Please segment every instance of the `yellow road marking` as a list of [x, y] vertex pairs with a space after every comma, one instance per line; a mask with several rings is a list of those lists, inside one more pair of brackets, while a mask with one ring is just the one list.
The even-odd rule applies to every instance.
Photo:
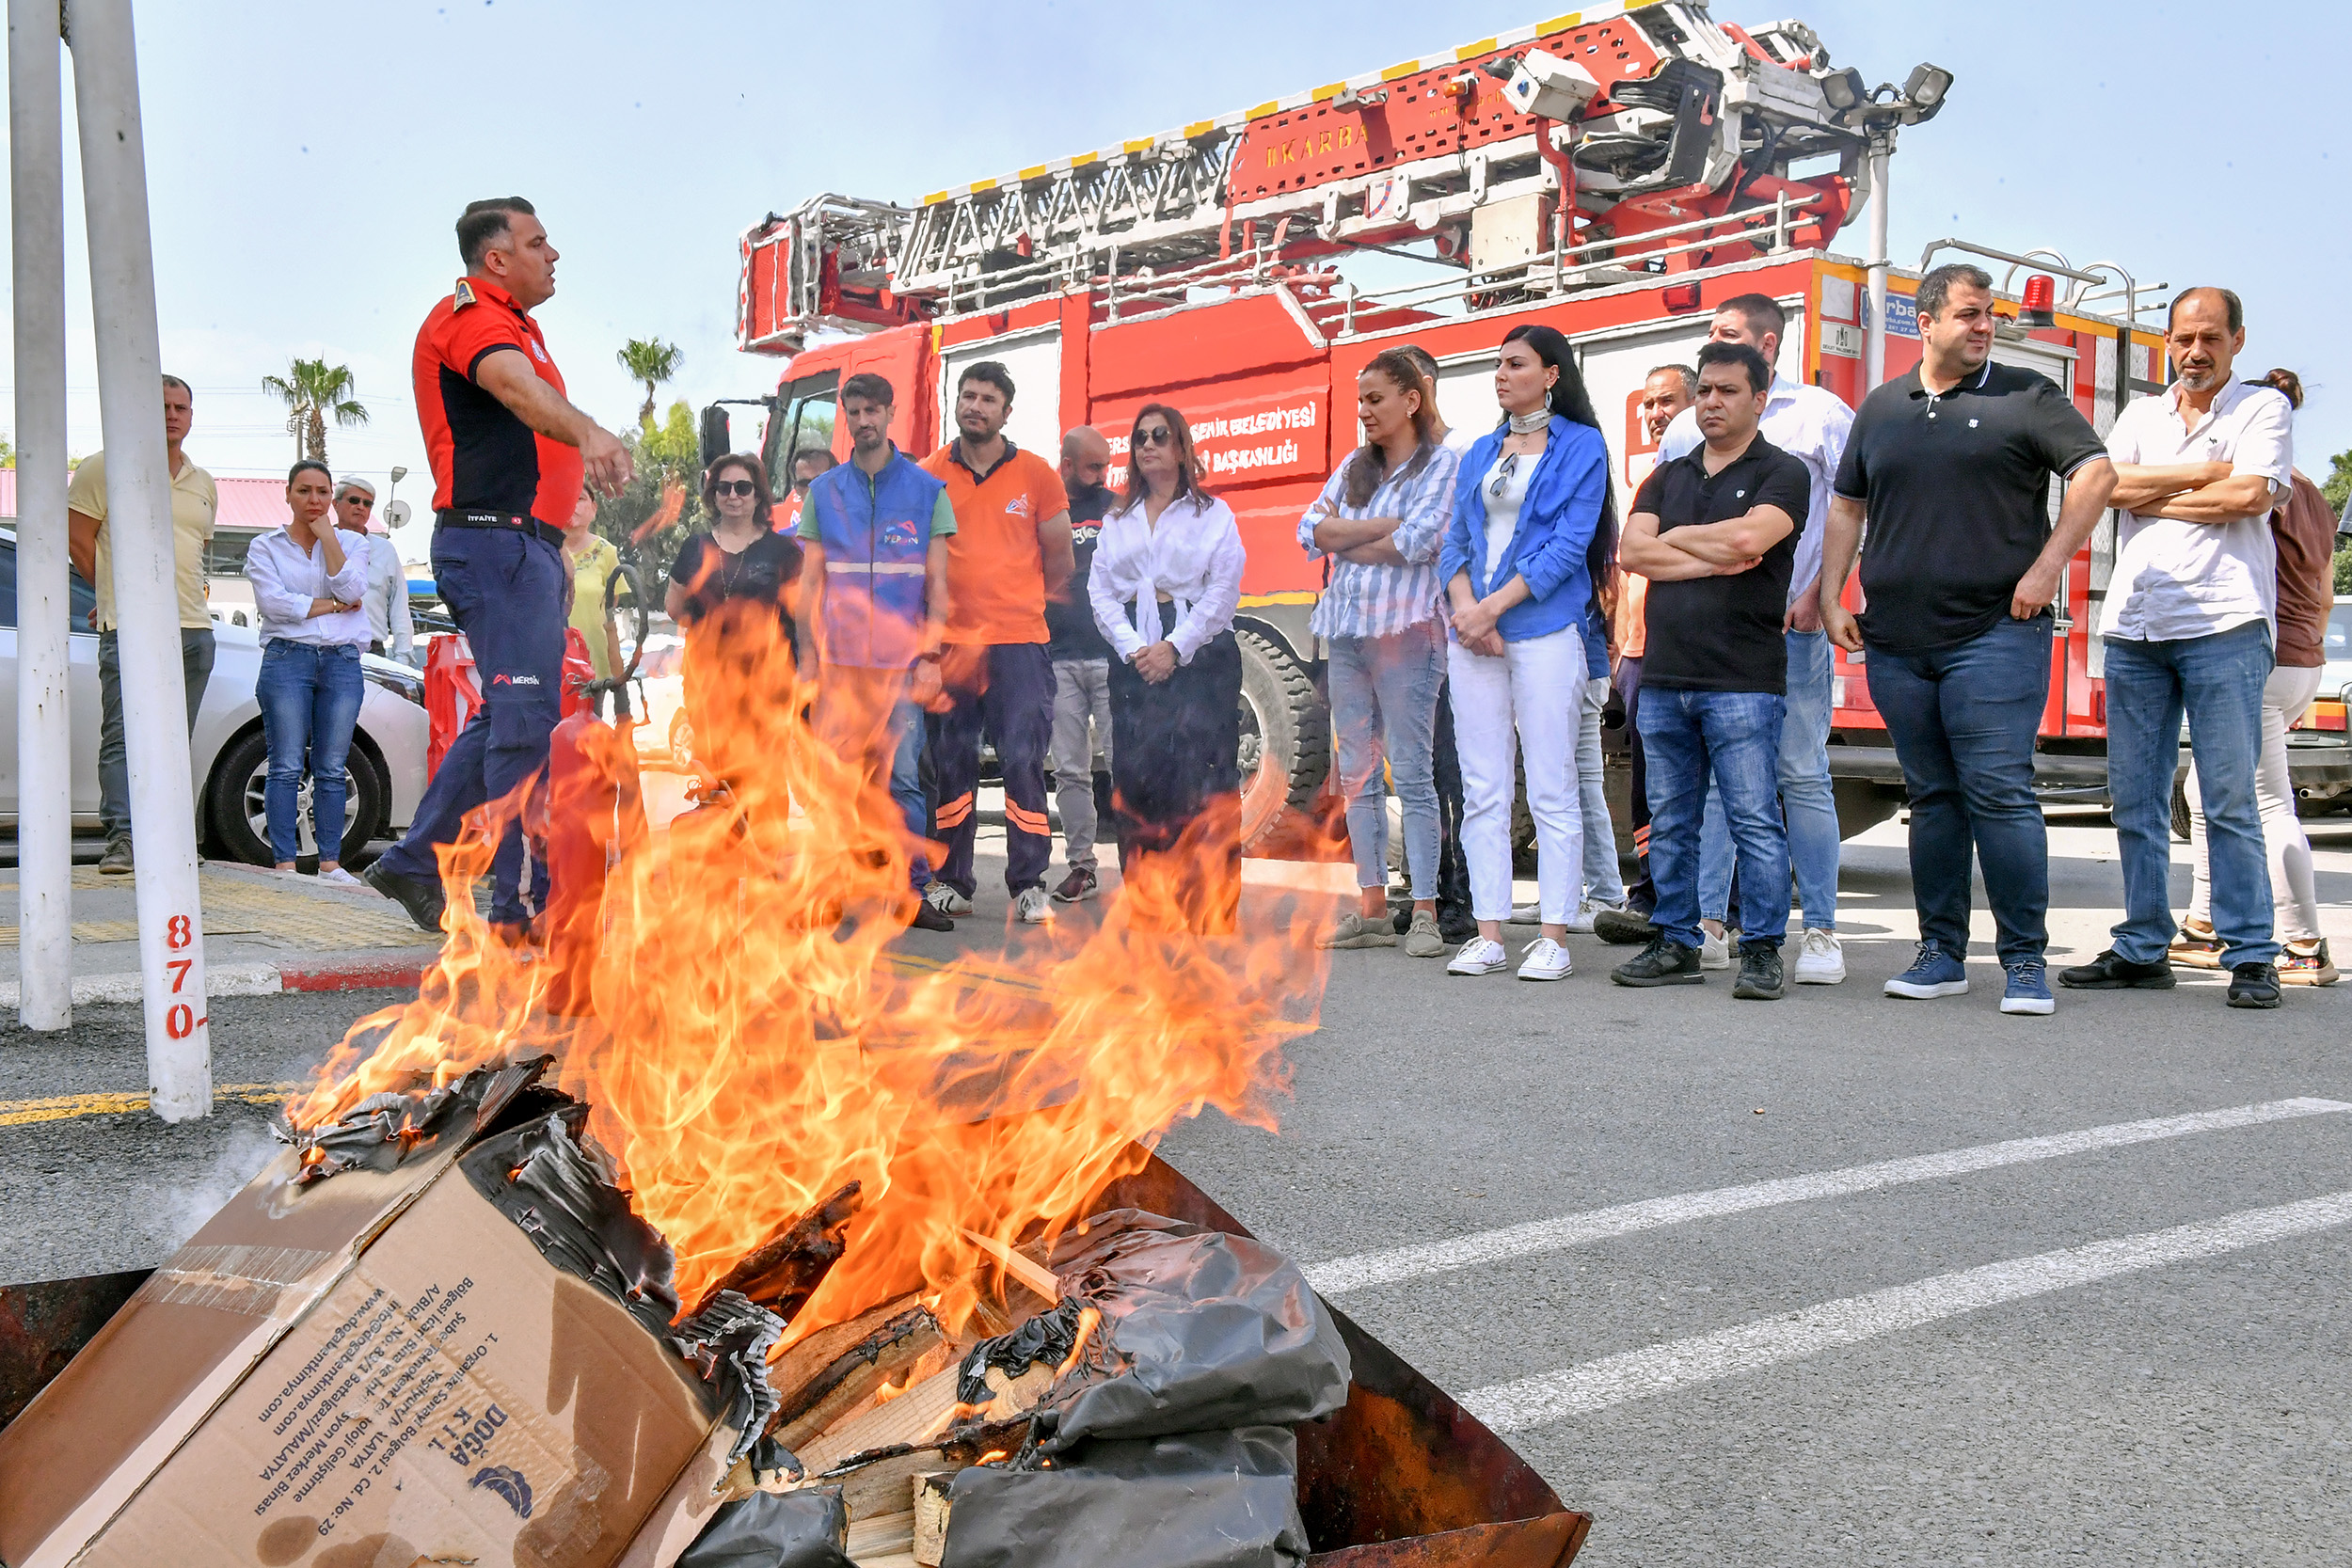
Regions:
[[[31, 1124], [99, 1115], [121, 1114], [147, 1110], [150, 1099], [145, 1091], [87, 1093], [0, 1102], [0, 1127]], [[216, 1085], [214, 1100], [258, 1105], [281, 1104], [303, 1086], [290, 1083]]]

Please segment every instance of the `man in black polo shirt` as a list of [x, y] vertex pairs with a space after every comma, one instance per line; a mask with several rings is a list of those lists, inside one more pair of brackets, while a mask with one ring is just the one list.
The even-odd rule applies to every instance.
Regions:
[[[2089, 538], [2117, 481], [2097, 434], [2057, 386], [2032, 372], [1991, 361], [1995, 325], [1989, 275], [1958, 263], [1929, 272], [1915, 294], [1923, 356], [1917, 370], [1873, 391], [1861, 407], [1847, 446], [1825, 533], [1820, 595], [1824, 630], [1851, 655], [1867, 651], [1867, 685], [1903, 768], [1910, 803], [1910, 861], [1920, 937], [1915, 962], [1885, 985], [1886, 995], [1918, 999], [1965, 994], [1972, 845], [1982, 872], [2007, 979], [2002, 1012], [2041, 1016], [2055, 1009], [2043, 970], [2047, 899], [2047, 832], [2033, 792], [2033, 750], [2048, 691], [2053, 604], [2064, 566]], [[1861, 570], [1866, 607], [1860, 621], [1840, 602], [1867, 515], [1870, 533]], [[2046, 516], [2051, 474], [2070, 481], [2055, 531]]]
[[[583, 483], [602, 495], [615, 492], [632, 477], [628, 450], [571, 404], [531, 310], [553, 295], [556, 253], [529, 201], [513, 198], [471, 202], [455, 225], [466, 275], [424, 320], [411, 358], [416, 403], [436, 484], [432, 559], [438, 594], [467, 638], [484, 699], [441, 760], [406, 836], [366, 870], [363, 879], [400, 904], [426, 930], [439, 927], [444, 899], [436, 848], [458, 838], [468, 814], [532, 787], [545, 768], [557, 718], [571, 577], [561, 557], [562, 537]], [[525, 884], [523, 831], [509, 825], [494, 856], [491, 923], [519, 940], [545, 905], [545, 864]]]
[[1743, 342], [1709, 342], [1699, 351], [1697, 420], [1704, 442], [1682, 458], [1658, 466], [1637, 493], [1619, 548], [1622, 566], [1649, 578], [1639, 725], [1645, 754], [1657, 936], [1642, 953], [1612, 972], [1614, 982], [1634, 987], [1703, 983], [1697, 882], [1702, 819], [1710, 774], [1716, 783], [1736, 848], [1742, 939], [1735, 998], [1778, 1000], [1785, 988], [1780, 952], [1790, 911], [1790, 859], [1778, 804], [1778, 759], [1786, 704], [1787, 645], [1783, 628], [1799, 533], [1807, 515], [1810, 482], [1803, 462], [1766, 442], [1757, 433], [1772, 374], [1759, 352]]

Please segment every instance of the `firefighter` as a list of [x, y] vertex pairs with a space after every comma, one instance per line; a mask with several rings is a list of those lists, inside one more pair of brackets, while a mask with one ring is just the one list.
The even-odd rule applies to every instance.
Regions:
[[948, 853], [926, 895], [938, 911], [953, 917], [972, 911], [977, 795], [983, 731], [994, 746], [1003, 777], [1007, 838], [1006, 886], [1020, 922], [1041, 925], [1054, 918], [1044, 883], [1053, 847], [1044, 783], [1056, 691], [1045, 608], [1049, 599], [1064, 596], [1075, 564], [1067, 495], [1054, 465], [1017, 447], [1002, 434], [1015, 398], [1012, 379], [1003, 365], [988, 360], [963, 369], [956, 391], [957, 436], [921, 466], [945, 483], [958, 524], [948, 548], [949, 613], [942, 674], [949, 705], [928, 721], [936, 804], [933, 824]]
[[[557, 718], [569, 577], [560, 551], [582, 483], [610, 495], [634, 477], [628, 450], [571, 404], [531, 310], [553, 295], [556, 252], [529, 201], [509, 197], [469, 203], [455, 227], [466, 273], [422, 323], [412, 359], [416, 404], [436, 483], [432, 560], [438, 593], [469, 641], [485, 697], [435, 773], [407, 835], [366, 871], [364, 880], [399, 903], [425, 929], [438, 928], [444, 909], [436, 848], [458, 838], [466, 815], [486, 802], [511, 800], [543, 775]], [[509, 822], [495, 853], [492, 924], [517, 940], [545, 905], [544, 865], [523, 885], [523, 824]]]

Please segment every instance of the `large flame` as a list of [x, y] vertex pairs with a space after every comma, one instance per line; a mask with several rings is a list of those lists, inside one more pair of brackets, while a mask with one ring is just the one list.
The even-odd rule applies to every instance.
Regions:
[[[685, 669], [699, 760], [713, 789], [659, 842], [623, 832], [595, 834], [611, 853], [601, 905], [576, 908], [545, 958], [503, 943], [472, 914], [470, 885], [487, 870], [489, 833], [516, 806], [485, 809], [466, 840], [442, 851], [454, 930], [416, 1000], [355, 1025], [291, 1114], [299, 1126], [329, 1120], [368, 1094], [552, 1049], [563, 1085], [593, 1104], [592, 1132], [619, 1159], [638, 1209], [676, 1248], [680, 1298], [689, 1307], [740, 1258], [850, 1180], [864, 1185], [848, 1251], [791, 1324], [792, 1339], [912, 1290], [926, 1291], [955, 1327], [997, 1276], [990, 1252], [1060, 1230], [1176, 1119], [1210, 1108], [1270, 1129], [1273, 1099], [1288, 1088], [1281, 1046], [1312, 1026], [1323, 977], [1307, 911], [1253, 895], [1235, 931], [1197, 930], [1200, 889], [1216, 860], [1191, 835], [1178, 852], [1133, 867], [1095, 930], [1023, 928], [1015, 963], [974, 958], [930, 965], [889, 951], [910, 914], [907, 836], [883, 788], [819, 740], [775, 620], [737, 608], [690, 638]], [[559, 831], [613, 819], [594, 770], [558, 779], [548, 810]], [[593, 760], [634, 781], [628, 730], [573, 723]], [[594, 1000], [573, 1019], [549, 1006], [576, 990]]]

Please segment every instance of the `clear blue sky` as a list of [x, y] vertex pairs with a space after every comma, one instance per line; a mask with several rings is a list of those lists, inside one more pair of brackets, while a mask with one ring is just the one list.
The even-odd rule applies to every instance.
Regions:
[[[166, 365], [199, 388], [191, 452], [220, 474], [282, 473], [292, 443], [257, 381], [298, 355], [350, 364], [375, 416], [370, 428], [329, 436], [335, 466], [381, 475], [396, 462], [422, 476], [406, 363], [417, 321], [457, 272], [450, 225], [467, 198], [520, 192], [537, 203], [564, 259], [543, 323], [578, 401], [608, 424], [631, 417], [639, 398], [612, 360], [625, 337], [659, 334], [686, 349], [675, 393], [695, 401], [771, 390], [776, 363], [732, 350], [738, 234], [764, 214], [824, 189], [909, 201], [931, 190], [1224, 112], [1535, 21], [1562, 0], [1335, 8], [1198, 0], [1184, 7], [736, 4], [614, 6], [601, 0], [199, 6], [146, 0], [137, 10]], [[1931, 58], [1958, 76], [1943, 116], [1906, 135], [1895, 162], [1893, 228], [1899, 263], [1944, 234], [2119, 261], [2149, 282], [2225, 282], [2248, 300], [2248, 372], [2286, 363], [2315, 387], [2297, 431], [2300, 466], [2324, 475], [2327, 454], [2352, 446], [2352, 320], [2333, 297], [2346, 260], [2351, 155], [2336, 145], [2352, 10], [2339, 3], [2210, 8], [2033, 3], [1889, 6], [1856, 0], [1725, 0], [1716, 17], [1746, 24], [1795, 14], [1873, 83]], [[69, 209], [73, 450], [99, 444], [77, 204]], [[1860, 257], [1867, 230], [1857, 222], [1837, 247]]]

